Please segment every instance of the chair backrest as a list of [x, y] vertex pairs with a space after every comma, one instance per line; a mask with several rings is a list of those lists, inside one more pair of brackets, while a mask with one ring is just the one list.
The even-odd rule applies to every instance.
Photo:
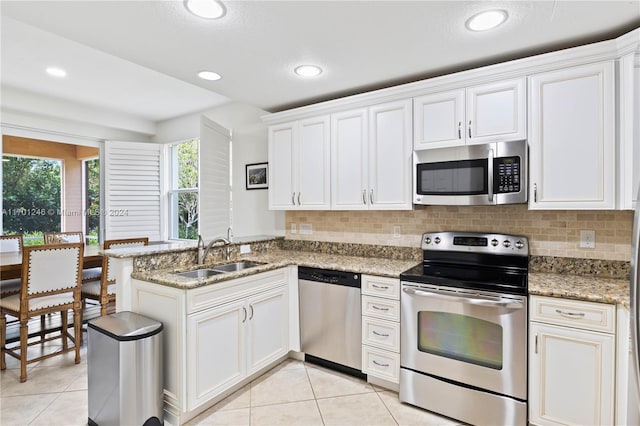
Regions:
[[68, 292], [80, 288], [82, 275], [82, 264], [84, 243], [65, 243], [63, 244], [49, 244], [24, 247], [23, 251], [22, 280], [21, 298], [29, 298], [33, 295], [42, 296]]
[[47, 244], [76, 243], [80, 242], [84, 244], [84, 237], [81, 231], [75, 232], [62, 232], [44, 233], [44, 243]]
[[22, 251], [23, 243], [23, 235], [2, 235], [0, 238], [0, 252], [18, 252]]
[[[134, 247], [147, 246], [149, 241], [148, 237], [144, 237], [142, 238], [116, 239], [112, 240], [105, 240], [103, 246], [104, 249], [117, 248]], [[115, 282], [115, 277], [113, 273], [113, 269], [111, 266], [112, 258], [104, 255], [103, 260], [103, 264], [102, 279], [107, 281], [108, 285]]]

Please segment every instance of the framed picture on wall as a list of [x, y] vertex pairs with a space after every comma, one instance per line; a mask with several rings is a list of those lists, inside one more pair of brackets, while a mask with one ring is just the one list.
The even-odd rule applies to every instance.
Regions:
[[264, 163], [246, 164], [246, 190], [261, 189], [268, 189], [268, 163]]

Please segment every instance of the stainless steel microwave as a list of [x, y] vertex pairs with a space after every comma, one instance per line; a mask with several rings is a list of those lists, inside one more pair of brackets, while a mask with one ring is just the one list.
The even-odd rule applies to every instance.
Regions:
[[488, 205], [526, 203], [528, 186], [528, 150], [526, 140], [423, 150], [414, 150], [414, 204], [429, 205]]

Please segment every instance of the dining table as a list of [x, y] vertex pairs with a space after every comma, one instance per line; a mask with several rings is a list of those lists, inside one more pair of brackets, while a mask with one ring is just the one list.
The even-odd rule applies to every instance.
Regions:
[[[4, 280], [21, 277], [22, 269], [22, 251], [16, 251], [14, 252], [4, 252], [0, 253], [0, 279]], [[100, 253], [102, 246], [96, 245], [85, 245], [83, 252], [83, 269], [98, 267], [102, 266], [102, 256]]]

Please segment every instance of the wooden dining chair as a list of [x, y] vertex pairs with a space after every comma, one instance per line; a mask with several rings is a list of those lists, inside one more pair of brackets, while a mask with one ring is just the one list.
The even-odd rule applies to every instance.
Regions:
[[[66, 243], [23, 247], [21, 288], [19, 293], [0, 299], [0, 369], [6, 369], [6, 354], [20, 360], [20, 381], [24, 383], [27, 379], [26, 365], [30, 363], [75, 350], [75, 364], [80, 363], [80, 348], [82, 316], [80, 292], [82, 263], [84, 244], [80, 243]], [[30, 318], [60, 311], [62, 325], [61, 330], [51, 337], [46, 337], [50, 332], [41, 334], [39, 341], [28, 342], [28, 322]], [[62, 348], [56, 352], [28, 359], [28, 346], [42, 343], [62, 338]], [[20, 337], [18, 346], [6, 347], [6, 315], [18, 317], [20, 325]], [[68, 330], [68, 310], [73, 310], [73, 337]], [[68, 340], [73, 341], [73, 346], [69, 347]]]
[[[75, 243], [80, 242], [84, 244], [85, 242], [83, 231], [72, 231], [70, 232], [44, 232], [44, 240], [45, 244]], [[87, 282], [101, 279], [102, 273], [102, 267], [86, 268], [82, 270], [82, 281]]]
[[[103, 256], [102, 265], [102, 269], [103, 273], [100, 280], [91, 281], [83, 283], [81, 293], [83, 300], [88, 299], [97, 300], [101, 306], [101, 316], [106, 315], [109, 303], [114, 302], [116, 298], [115, 290], [116, 282], [113, 270], [111, 266], [112, 258], [107, 256]], [[130, 247], [136, 247], [148, 245], [149, 238], [146, 237], [142, 238], [119, 239], [109, 240], [105, 240], [103, 245], [104, 249]]]
[[[23, 235], [0, 235], [0, 253], [4, 253], [13, 252], [18, 253], [22, 251], [23, 245]], [[0, 298], [19, 293], [21, 282], [20, 278], [6, 279], [0, 279]]]

